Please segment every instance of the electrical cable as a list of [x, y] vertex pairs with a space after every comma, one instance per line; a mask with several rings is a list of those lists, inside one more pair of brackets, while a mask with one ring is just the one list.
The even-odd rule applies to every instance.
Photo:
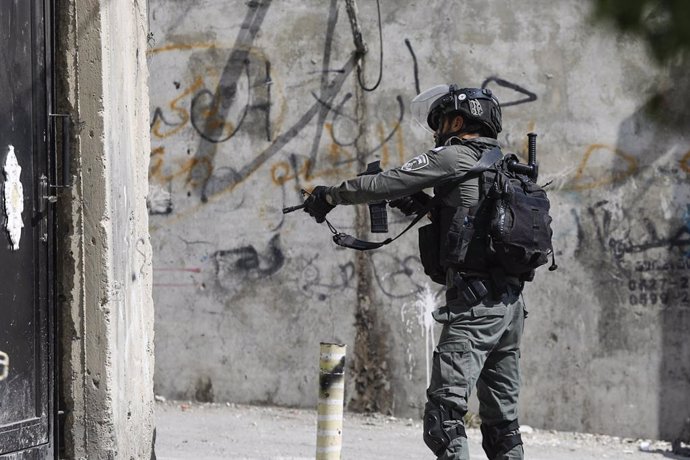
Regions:
[[378, 79], [373, 87], [367, 87], [363, 81], [362, 76], [361, 62], [358, 62], [357, 68], [357, 72], [358, 82], [360, 86], [364, 91], [371, 92], [377, 89], [380, 84], [382, 80], [383, 64], [383, 52], [382, 29], [382, 24], [380, 8], [380, 0], [377, 0], [378, 28], [379, 32], [380, 46], [380, 51], [379, 74]]

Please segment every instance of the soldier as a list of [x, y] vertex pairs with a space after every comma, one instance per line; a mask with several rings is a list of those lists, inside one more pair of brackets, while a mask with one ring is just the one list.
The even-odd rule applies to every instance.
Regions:
[[[420, 94], [412, 101], [411, 110], [416, 120], [427, 125], [434, 134], [435, 148], [415, 157], [400, 167], [372, 175], [361, 176], [334, 187], [317, 186], [305, 202], [305, 210], [319, 222], [337, 205], [392, 200], [390, 204], [409, 216], [424, 209], [431, 197], [422, 191], [433, 186], [435, 195], [442, 194], [441, 204], [431, 211], [432, 223], [426, 239], [420, 238], [420, 255], [427, 273], [436, 281], [446, 285], [446, 305], [433, 313], [434, 319], [444, 325], [435, 354], [424, 417], [424, 441], [439, 459], [449, 460], [469, 459], [468, 444], [463, 420], [470, 392], [476, 385], [482, 423], [483, 447], [490, 460], [524, 458], [518, 422], [519, 366], [519, 348], [525, 311], [519, 298], [524, 280], [506, 275], [497, 267], [487, 266], [484, 249], [477, 246], [476, 241], [484, 241], [481, 226], [476, 227], [474, 238], [463, 227], [471, 225], [479, 198], [480, 181], [476, 175], [458, 185], [453, 180], [465, 174], [488, 151], [498, 146], [497, 135], [501, 130], [501, 109], [498, 101], [489, 89], [459, 88], [455, 85], [438, 85]], [[465, 232], [465, 244], [453, 236], [458, 229]]]

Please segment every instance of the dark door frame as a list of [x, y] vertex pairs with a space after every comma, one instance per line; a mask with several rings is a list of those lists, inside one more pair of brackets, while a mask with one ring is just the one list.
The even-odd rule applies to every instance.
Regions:
[[[29, 208], [24, 210], [24, 223], [32, 222], [24, 227], [32, 232], [25, 235], [25, 244], [33, 244], [35, 272], [33, 288], [35, 293], [31, 307], [35, 313], [35, 350], [37, 374], [32, 383], [36, 389], [35, 406], [37, 418], [19, 422], [18, 428], [24, 432], [21, 438], [10, 438], [6, 447], [13, 451], [0, 456], [15, 459], [57, 458], [59, 450], [58, 442], [57, 383], [57, 321], [55, 283], [56, 266], [55, 209], [48, 197], [56, 194], [50, 184], [56, 184], [55, 125], [50, 115], [54, 107], [55, 85], [54, 58], [55, 28], [54, 0], [31, 0], [30, 7], [31, 35], [31, 98], [32, 104], [31, 123], [32, 167], [24, 170], [30, 175], [31, 185], [24, 193], [31, 197]], [[42, 176], [48, 186], [42, 188]], [[15, 430], [7, 430], [8, 435]]]

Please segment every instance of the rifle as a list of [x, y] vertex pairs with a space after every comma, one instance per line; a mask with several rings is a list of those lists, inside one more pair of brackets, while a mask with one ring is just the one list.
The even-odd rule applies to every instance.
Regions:
[[[381, 242], [374, 242], [359, 240], [349, 235], [339, 232], [326, 220], [327, 224], [334, 235], [333, 239], [336, 244], [359, 250], [367, 250], [376, 249], [390, 243], [398, 238], [415, 224], [432, 208], [437, 205], [442, 196], [436, 196], [431, 200], [406, 229], [394, 238], [389, 238]], [[514, 172], [525, 175], [536, 182], [538, 175], [538, 164], [536, 158], [536, 133], [528, 133], [528, 164], [522, 164], [515, 160], [509, 162], [508, 168]], [[387, 210], [386, 211], [387, 201], [369, 203], [371, 233], [388, 233]], [[475, 177], [483, 171], [490, 168], [494, 163], [500, 160], [503, 156], [497, 147], [482, 156], [476, 164], [459, 179], [459, 183], [471, 177]], [[357, 176], [375, 174], [383, 171], [378, 160], [368, 164], [366, 170]], [[305, 208], [304, 204], [283, 208], [283, 213], [287, 214]], [[300, 190], [303, 196], [309, 193], [304, 190]]]
[[[387, 201], [383, 200], [382, 201], [369, 203], [370, 227], [372, 233], [388, 233], [387, 206]], [[357, 176], [368, 175], [374, 175], [383, 171], [380, 165], [380, 160], [368, 163], [366, 170]], [[304, 204], [283, 208], [282, 213], [286, 214], [305, 208]], [[301, 190], [303, 197], [309, 193], [306, 190]]]

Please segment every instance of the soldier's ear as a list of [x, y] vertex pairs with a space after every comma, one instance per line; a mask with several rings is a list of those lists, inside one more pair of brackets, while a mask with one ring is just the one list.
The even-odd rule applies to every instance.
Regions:
[[452, 122], [450, 132], [456, 132], [460, 130], [462, 128], [464, 121], [463, 117], [460, 115], [456, 115], [455, 117], [454, 115]]

